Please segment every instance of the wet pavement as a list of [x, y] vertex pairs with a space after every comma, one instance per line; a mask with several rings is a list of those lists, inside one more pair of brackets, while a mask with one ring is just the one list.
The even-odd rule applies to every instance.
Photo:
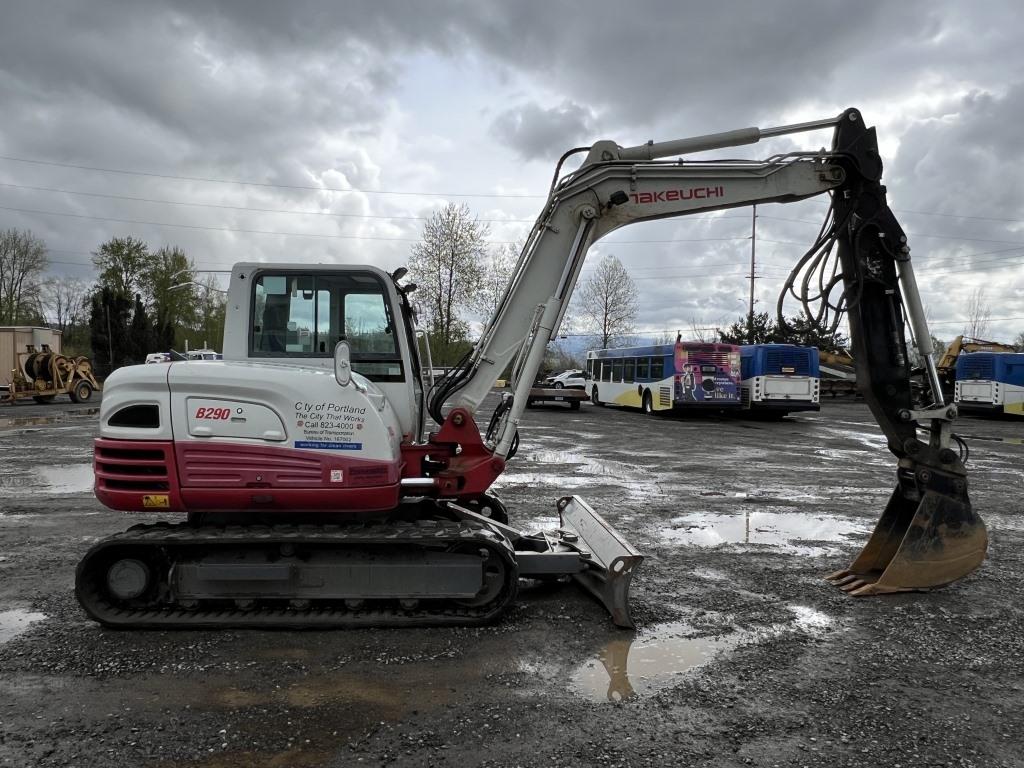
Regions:
[[820, 578], [850, 563], [877, 519], [891, 489], [895, 465], [864, 405], [833, 401], [823, 411], [773, 423], [661, 418], [587, 404], [579, 411], [536, 408], [523, 419], [521, 450], [497, 485], [514, 524], [530, 530], [557, 523], [554, 503], [561, 494], [578, 492], [647, 556], [632, 587], [635, 633], [614, 629], [600, 607], [574, 586], [524, 582], [517, 605], [496, 625], [480, 628], [319, 632], [121, 632], [101, 629], [84, 617], [72, 594], [75, 563], [93, 541], [159, 516], [106, 512], [91, 495], [90, 447], [96, 412], [61, 410], [0, 418], [0, 766], [304, 766], [401, 765], [574, 766], [578, 765], [843, 766], [886, 765], [1018, 766], [1024, 753], [1024, 557], [1024, 423], [965, 419], [958, 426], [971, 448], [971, 495], [991, 534], [989, 559], [979, 572], [942, 591], [857, 600], [847, 597]]

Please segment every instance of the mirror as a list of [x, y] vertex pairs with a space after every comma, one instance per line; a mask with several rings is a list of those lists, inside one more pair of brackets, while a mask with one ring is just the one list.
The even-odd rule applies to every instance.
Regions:
[[342, 387], [347, 386], [351, 381], [352, 376], [351, 359], [351, 352], [349, 343], [345, 340], [341, 340], [336, 344], [334, 352], [334, 367], [336, 380]]

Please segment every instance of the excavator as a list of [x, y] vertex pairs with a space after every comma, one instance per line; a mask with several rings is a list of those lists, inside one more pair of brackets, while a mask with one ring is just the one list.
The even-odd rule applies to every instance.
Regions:
[[[567, 152], [558, 162], [547, 202], [533, 226], [504, 295], [474, 348], [451, 372], [427, 388], [405, 268], [389, 273], [372, 266], [240, 263], [230, 277], [223, 361], [175, 362], [119, 368], [107, 379], [94, 448], [95, 494], [109, 509], [184, 514], [184, 519], [137, 525], [92, 545], [76, 569], [76, 594], [87, 615], [106, 626], [126, 628], [474, 625], [495, 620], [515, 600], [521, 579], [576, 581], [598, 598], [618, 626], [632, 627], [628, 589], [644, 557], [581, 497], [558, 499], [559, 528], [530, 534], [516, 530], [491, 486], [518, 450], [520, 421], [548, 341], [556, 334], [591, 244], [628, 224], [772, 202], [787, 203], [826, 194], [832, 205], [818, 236], [786, 285], [847, 314], [859, 387], [896, 459], [896, 485], [875, 529], [850, 567], [826, 578], [854, 597], [935, 588], [958, 580], [981, 565], [987, 546], [985, 525], [971, 507], [959, 438], [951, 431], [957, 409], [944, 401], [934, 364], [928, 370], [933, 402], [920, 409], [912, 403], [906, 327], [925, 361], [931, 361], [931, 343], [904, 233], [887, 205], [876, 135], [854, 108], [836, 117], [773, 128], [750, 128], [627, 148], [608, 140]], [[689, 155], [825, 128], [832, 131], [831, 149], [773, 155], [764, 161], [689, 159]], [[510, 368], [512, 381], [482, 430], [474, 418], [497, 379]], [[563, 164], [576, 153], [585, 155], [576, 171], [562, 173]], [[833, 265], [825, 278], [807, 276], [827, 262]]]

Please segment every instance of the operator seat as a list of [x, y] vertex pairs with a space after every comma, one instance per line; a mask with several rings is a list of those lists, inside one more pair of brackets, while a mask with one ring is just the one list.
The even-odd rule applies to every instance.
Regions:
[[278, 352], [282, 353], [287, 351], [288, 324], [290, 312], [290, 298], [288, 294], [266, 296], [266, 301], [263, 313], [262, 332], [260, 337], [259, 350], [265, 352]]

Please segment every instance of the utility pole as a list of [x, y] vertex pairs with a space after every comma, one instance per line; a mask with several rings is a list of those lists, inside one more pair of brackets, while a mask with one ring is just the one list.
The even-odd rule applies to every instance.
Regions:
[[108, 374], [113, 372], [115, 367], [114, 364], [112, 342], [112, 335], [109, 308], [109, 302], [105, 301], [105, 306], [106, 322], [108, 334], [108, 363], [109, 367]]
[[754, 314], [755, 292], [755, 263], [756, 241], [756, 204], [752, 206], [752, 230], [751, 241], [750, 280], [749, 312], [748, 317], [748, 343], [754, 344]]

